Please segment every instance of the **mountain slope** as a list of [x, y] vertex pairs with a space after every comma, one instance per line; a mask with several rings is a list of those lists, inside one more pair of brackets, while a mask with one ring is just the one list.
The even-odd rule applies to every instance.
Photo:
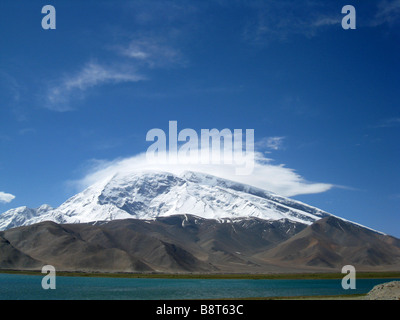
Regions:
[[399, 264], [400, 250], [400, 240], [368, 229], [332, 216], [321, 219], [306, 228], [289, 239], [281, 243], [271, 250], [258, 255], [259, 258], [270, 260], [279, 261], [290, 264], [294, 262], [299, 265], [316, 266], [325, 266], [329, 268], [337, 268], [349, 264], [362, 269], [367, 269], [371, 267], [378, 269], [383, 266], [394, 265]]
[[18, 226], [28, 225], [44, 221], [52, 221], [58, 223], [74, 223], [132, 218], [143, 219], [154, 219], [158, 217], [189, 213], [204, 218], [213, 219], [247, 217], [255, 217], [266, 220], [276, 220], [286, 219], [308, 225], [321, 218], [330, 215], [321, 210], [294, 200], [279, 196], [261, 189], [200, 173], [186, 172], [178, 176], [170, 173], [160, 172], [143, 172], [141, 173], [118, 174], [92, 186], [69, 199], [59, 207], [55, 209], [45, 205], [37, 209], [31, 209], [24, 207], [10, 210], [0, 215], [0, 230], [4, 230]]
[[308, 226], [288, 220], [282, 221], [268, 221], [256, 218], [229, 220], [207, 219], [190, 215], [176, 215], [152, 220], [131, 219], [92, 223], [70, 224], [56, 224], [52, 222], [43, 222], [33, 225], [15, 228], [0, 232], [0, 269], [40, 269], [41, 265], [50, 264], [60, 271], [139, 272], [193, 273], [255, 273], [340, 272], [343, 265], [352, 264], [360, 271], [387, 271], [400, 269], [400, 240], [360, 227], [334, 217], [323, 218]]
[[15, 248], [8, 240], [0, 236], [0, 268], [9, 269], [20, 269], [24, 270], [29, 269], [38, 269], [41, 265], [40, 261], [34, 259], [28, 255]]

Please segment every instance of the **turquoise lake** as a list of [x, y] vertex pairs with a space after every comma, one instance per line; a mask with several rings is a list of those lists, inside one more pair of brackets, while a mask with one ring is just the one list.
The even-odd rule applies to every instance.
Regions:
[[335, 280], [228, 280], [178, 279], [150, 279], [79, 277], [56, 276], [56, 289], [44, 290], [41, 285], [42, 276], [0, 274], [0, 300], [170, 300], [193, 299], [211, 299], [257, 297], [268, 297], [314, 295], [332, 295], [366, 293], [378, 284], [400, 279], [356, 279], [356, 289], [344, 290], [341, 286], [341, 279]]

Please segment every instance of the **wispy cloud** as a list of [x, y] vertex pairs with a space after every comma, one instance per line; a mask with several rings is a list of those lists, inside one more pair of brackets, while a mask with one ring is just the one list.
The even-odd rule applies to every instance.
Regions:
[[265, 150], [265, 149], [270, 150], [277, 150], [282, 149], [283, 145], [283, 140], [284, 142], [285, 137], [280, 136], [277, 136], [273, 137], [265, 137], [255, 143], [255, 147], [258, 149], [262, 149]]
[[392, 117], [394, 118], [390, 118], [384, 119], [380, 121], [375, 125], [371, 126], [374, 128], [389, 128], [391, 127], [400, 126], [400, 117]]
[[133, 83], [144, 80], [148, 80], [146, 73], [149, 69], [158, 68], [168, 68], [174, 66], [183, 66], [187, 63], [181, 52], [157, 37], [149, 37], [141, 36], [124, 44], [111, 46], [114, 56], [109, 64], [90, 61], [87, 63], [78, 71], [72, 74], [69, 74], [54, 82], [49, 88], [46, 94], [46, 100], [45, 107], [51, 110], [60, 112], [73, 110], [73, 99], [84, 98], [86, 93], [93, 88], [103, 86], [108, 84]]
[[0, 142], [8, 142], [12, 141], [11, 137], [9, 135], [1, 134], [0, 135]]
[[400, 1], [396, 0], [388, 1], [389, 0], [384, 0], [379, 2], [378, 2], [377, 6], [378, 10], [375, 15], [371, 23], [370, 22], [371, 26], [376, 26], [385, 24], [390, 25], [390, 26], [400, 22]]
[[397, 193], [393, 194], [390, 194], [388, 197], [389, 199], [394, 200], [400, 200], [400, 193], [395, 194]]
[[14, 77], [7, 73], [1, 70], [0, 71], [0, 85], [8, 90], [10, 97], [13, 102], [19, 102], [21, 97], [21, 87], [20, 85]]
[[18, 131], [19, 135], [25, 135], [32, 134], [36, 133], [36, 129], [32, 128], [24, 128], [22, 129], [21, 129]]
[[140, 38], [130, 41], [129, 45], [123, 46], [119, 46], [117, 50], [119, 54], [128, 58], [133, 59], [140, 63], [146, 64], [147, 66], [152, 68], [159, 67], [168, 67], [178, 65], [183, 65], [187, 62], [181, 52], [164, 41], [157, 38], [151, 37], [138, 37]]
[[0, 203], [8, 203], [12, 201], [14, 198], [15, 200], [15, 196], [9, 193], [1, 192], [0, 190]]
[[[246, 7], [252, 9], [253, 13], [249, 17], [248, 21], [243, 33], [246, 40], [259, 44], [267, 44], [272, 41], [285, 41], [290, 37], [294, 35], [300, 35], [309, 38], [316, 36], [323, 30], [330, 27], [336, 27], [341, 28], [341, 23], [343, 16], [341, 10], [342, 6], [333, 1], [316, 1], [312, 0], [300, 1], [283, 0], [277, 1], [250, 1], [246, 2]], [[376, 2], [376, 6], [373, 10], [370, 3], [361, 3], [356, 5], [356, 9], [365, 9], [363, 19], [358, 19], [357, 23], [357, 27], [374, 27], [382, 25], [393, 26], [400, 23], [400, 1], [396, 0], [381, 0]]]
[[137, 82], [146, 78], [140, 75], [130, 68], [113, 66], [112, 67], [93, 62], [89, 62], [80, 70], [76, 73], [65, 77], [56, 84], [50, 87], [47, 93], [45, 107], [54, 111], [68, 111], [73, 109], [70, 103], [71, 98], [74, 96], [78, 96], [90, 88], [107, 84], [114, 84], [126, 82]]
[[250, 1], [247, 5], [254, 10], [251, 21], [250, 18], [245, 28], [244, 35], [245, 39], [251, 42], [268, 44], [271, 41], [285, 41], [289, 36], [296, 35], [300, 35], [308, 37], [313, 37], [324, 27], [341, 24], [341, 11], [326, 2], [311, 1], [311, 0], [298, 2], [286, 0], [279, 1]]
[[22, 105], [26, 91], [25, 85], [21, 85], [22, 81], [17, 81], [14, 75], [0, 70], [0, 87], [6, 89], [5, 92], [8, 94], [2, 96], [2, 105], [7, 104], [10, 110], [15, 117], [17, 121], [22, 122], [26, 121], [28, 118], [26, 112], [22, 106]]
[[180, 49], [181, 39], [191, 36], [189, 29], [195, 28], [197, 24], [193, 22], [196, 16], [197, 5], [189, 4], [185, 1], [165, 0], [157, 0], [153, 1], [127, 1], [121, 5], [130, 17], [129, 27], [125, 28], [124, 23], [115, 25], [106, 31], [108, 41], [98, 48], [98, 54], [92, 54], [91, 60], [73, 73], [68, 72], [65, 76], [56, 78], [45, 93], [45, 107], [54, 111], [68, 111], [74, 109], [74, 100], [85, 98], [88, 93], [95, 88], [110, 84], [133, 83], [143, 80], [151, 80], [151, 69], [160, 68], [181, 67], [187, 65], [187, 59]]

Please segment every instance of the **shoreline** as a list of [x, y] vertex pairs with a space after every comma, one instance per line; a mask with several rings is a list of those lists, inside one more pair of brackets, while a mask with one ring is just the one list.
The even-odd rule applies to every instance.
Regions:
[[[57, 271], [57, 276], [84, 277], [124, 278], [137, 278], [160, 279], [214, 279], [219, 280], [228, 279], [237, 280], [241, 279], [250, 280], [298, 280], [341, 279], [346, 275], [341, 273], [284, 273], [262, 274], [227, 273], [223, 273], [219, 274], [215, 273], [206, 274], [196, 273], [128, 273], [96, 272], [71, 271]], [[396, 278], [400, 280], [400, 271], [386, 272], [358, 272], [356, 276], [359, 279], [375, 279]], [[43, 276], [44, 274], [39, 270], [24, 270], [0, 269], [0, 274], [11, 274], [30, 275]]]

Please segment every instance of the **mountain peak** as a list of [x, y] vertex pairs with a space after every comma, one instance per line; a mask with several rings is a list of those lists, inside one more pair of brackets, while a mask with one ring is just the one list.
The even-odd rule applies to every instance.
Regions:
[[0, 230], [22, 225], [27, 225], [46, 220], [62, 223], [73, 223], [99, 221], [105, 221], [130, 218], [148, 219], [179, 214], [190, 214], [209, 219], [236, 218], [254, 217], [266, 220], [276, 220], [287, 219], [309, 225], [315, 221], [330, 214], [319, 209], [294, 200], [277, 195], [265, 190], [200, 172], [187, 171], [177, 174], [160, 171], [145, 171], [118, 173], [101, 182], [94, 184], [66, 201], [59, 207], [54, 209], [46, 204], [37, 209], [10, 210], [0, 216]]

